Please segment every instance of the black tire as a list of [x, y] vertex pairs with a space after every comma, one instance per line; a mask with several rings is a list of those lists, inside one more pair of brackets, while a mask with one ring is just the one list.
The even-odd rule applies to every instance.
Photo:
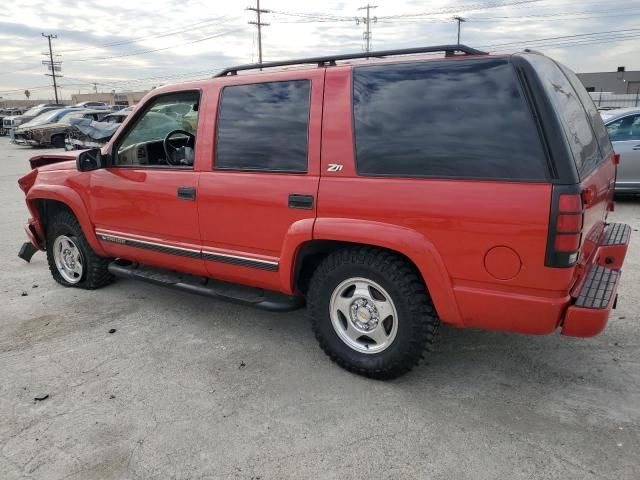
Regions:
[[[400, 256], [378, 248], [362, 246], [346, 248], [330, 255], [323, 260], [314, 273], [309, 286], [307, 301], [312, 328], [321, 347], [332, 360], [345, 369], [375, 379], [389, 379], [398, 377], [408, 372], [423, 358], [423, 354], [433, 342], [439, 325], [439, 320], [425, 284], [414, 266]], [[342, 282], [355, 277], [367, 279], [379, 284], [390, 296], [397, 312], [397, 333], [387, 348], [377, 353], [363, 353], [351, 347], [341, 339], [332, 323], [330, 312], [331, 298], [335, 290]]]
[[65, 147], [65, 136], [62, 134], [57, 134], [59, 135], [54, 135], [51, 139], [51, 143], [54, 148], [61, 148]]
[[[63, 211], [55, 214], [48, 223], [46, 234], [46, 247], [47, 259], [50, 271], [53, 277], [57, 282], [66, 287], [76, 287], [86, 289], [96, 289], [107, 285], [113, 282], [114, 278], [108, 270], [108, 265], [112, 259], [102, 257], [96, 254], [88, 243], [79, 223], [74, 215], [69, 212]], [[69, 237], [80, 251], [83, 265], [82, 275], [77, 283], [71, 283], [63, 278], [55, 262], [53, 251], [54, 240], [62, 235]]]

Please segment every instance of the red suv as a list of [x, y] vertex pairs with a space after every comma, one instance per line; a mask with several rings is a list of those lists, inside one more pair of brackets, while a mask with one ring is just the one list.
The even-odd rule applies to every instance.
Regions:
[[[585, 89], [570, 70], [542, 54], [527, 51], [510, 55], [491, 55], [460, 45], [454, 45], [297, 60], [229, 68], [210, 80], [161, 87], [150, 92], [104, 148], [75, 154], [43, 155], [31, 159], [32, 171], [19, 180], [31, 214], [26, 230], [33, 246], [46, 251], [53, 278], [63, 285], [91, 289], [109, 284], [115, 276], [124, 276], [274, 310], [289, 310], [306, 303], [316, 337], [330, 358], [346, 369], [375, 378], [394, 378], [412, 369], [434, 338], [439, 323], [534, 334], [596, 335], [603, 329], [616, 300], [616, 290], [631, 231], [627, 225], [606, 223], [612, 208], [618, 156], [613, 152], [605, 127]], [[29, 259], [29, 248], [23, 247], [22, 257]]]

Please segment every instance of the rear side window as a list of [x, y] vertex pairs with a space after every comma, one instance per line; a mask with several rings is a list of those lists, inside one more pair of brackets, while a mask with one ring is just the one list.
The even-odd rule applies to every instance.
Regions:
[[526, 58], [536, 70], [545, 90], [562, 125], [574, 159], [580, 177], [584, 178], [602, 159], [596, 136], [592, 127], [590, 119], [578, 95], [566, 76], [552, 60], [541, 55], [531, 55]]
[[613, 150], [612, 145], [602, 118], [597, 109], [591, 97], [583, 85], [577, 77], [574, 72], [563, 65], [558, 63], [563, 72], [567, 77], [576, 92], [588, 115], [592, 127], [597, 139], [603, 159], [606, 158]]
[[506, 58], [488, 58], [469, 60], [451, 60], [359, 67], [354, 69], [353, 97], [357, 171], [362, 175], [523, 180], [540, 181], [545, 180], [545, 158], [537, 130], [513, 69]]
[[219, 109], [216, 146], [215, 169], [283, 172], [302, 173], [307, 171], [308, 131], [310, 104], [310, 80], [296, 80], [290, 81], [272, 82], [224, 87]]

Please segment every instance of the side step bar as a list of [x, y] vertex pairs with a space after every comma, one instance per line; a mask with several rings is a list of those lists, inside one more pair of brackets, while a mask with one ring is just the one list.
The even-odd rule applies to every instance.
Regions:
[[216, 280], [143, 265], [120, 260], [115, 260], [108, 265], [109, 272], [118, 277], [135, 279], [200, 295], [227, 300], [232, 302], [251, 306], [266, 310], [283, 312], [301, 308], [304, 304], [303, 298], [298, 296], [289, 296], [276, 292], [224, 282]]

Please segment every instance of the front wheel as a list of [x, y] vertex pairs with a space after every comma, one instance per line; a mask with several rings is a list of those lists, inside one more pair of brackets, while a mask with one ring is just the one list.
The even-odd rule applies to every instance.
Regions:
[[110, 259], [102, 257], [96, 254], [88, 243], [76, 218], [70, 212], [60, 212], [51, 219], [47, 228], [46, 249], [48, 263], [52, 276], [56, 281], [64, 286], [88, 289], [95, 289], [107, 285], [113, 281], [113, 275], [107, 270]]
[[331, 359], [347, 370], [373, 378], [382, 379], [395, 378], [411, 370], [421, 359], [424, 351], [433, 341], [439, 322], [425, 284], [414, 267], [406, 259], [387, 251], [371, 247], [351, 247], [329, 255], [319, 266], [314, 274], [309, 287], [308, 304], [312, 327], [321, 347]]

